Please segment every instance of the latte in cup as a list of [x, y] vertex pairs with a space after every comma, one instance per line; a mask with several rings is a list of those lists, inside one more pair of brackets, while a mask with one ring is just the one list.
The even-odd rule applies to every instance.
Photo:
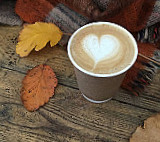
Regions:
[[125, 76], [127, 71], [131, 68], [137, 59], [138, 51], [136, 40], [134, 38], [131, 33], [130, 33], [124, 28], [116, 24], [108, 22], [95, 22], [86, 25], [80, 28], [72, 34], [67, 47], [69, 59], [70, 59], [74, 67], [77, 82], [79, 89], [84, 97], [89, 101], [93, 103], [101, 103], [109, 101], [112, 97], [116, 95]]
[[94, 24], [96, 25], [91, 25], [84, 28], [79, 31], [74, 37], [70, 46], [70, 51], [73, 59], [76, 64], [85, 70], [92, 73], [97, 74], [112, 74], [120, 71], [126, 68], [132, 62], [133, 58], [135, 55], [135, 51], [132, 39], [129, 37], [127, 33], [123, 31], [125, 29], [117, 28], [117, 27], [113, 25], [101, 24]]

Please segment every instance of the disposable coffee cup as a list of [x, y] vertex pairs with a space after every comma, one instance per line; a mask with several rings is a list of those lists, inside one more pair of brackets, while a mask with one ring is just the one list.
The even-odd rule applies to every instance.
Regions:
[[[116, 24], [108, 22], [95, 22], [86, 25], [80, 28], [72, 34], [72, 35], [69, 40], [67, 49], [69, 58], [72, 63], [74, 67], [75, 72], [78, 85], [79, 89], [84, 97], [86, 99], [91, 102], [96, 103], [102, 103], [108, 101], [114, 96], [117, 94], [123, 80], [127, 71], [132, 67], [136, 60], [137, 59], [138, 51], [136, 40], [134, 38], [131, 33], [124, 28]], [[133, 57], [130, 62], [126, 67], [121, 70], [117, 72], [104, 74], [101, 73], [101, 74], [94, 73], [86, 70], [77, 64], [72, 55], [71, 50], [71, 46], [72, 42], [76, 35], [78, 35], [80, 31], [87, 27], [91, 26], [95, 26], [93, 25], [108, 25], [112, 26], [112, 27], [120, 30], [128, 36], [130, 40], [130, 44], [132, 44], [132, 48], [134, 48], [134, 53]]]

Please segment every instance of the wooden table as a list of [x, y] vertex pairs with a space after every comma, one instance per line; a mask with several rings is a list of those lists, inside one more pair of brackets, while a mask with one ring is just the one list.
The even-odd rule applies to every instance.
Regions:
[[[157, 72], [153, 81], [150, 86], [147, 87], [144, 92], [137, 97], [130, 94], [123, 90], [120, 90], [119, 94], [110, 101], [102, 104], [94, 104], [87, 101], [81, 96], [77, 86], [73, 67], [67, 56], [66, 48], [60, 47], [52, 47], [54, 48], [47, 47], [39, 52], [32, 52], [27, 58], [20, 58], [15, 52], [16, 39], [21, 28], [19, 27], [9, 27], [0, 25], [0, 30], [0, 142], [54, 142], [52, 141], [68, 142], [127, 142], [137, 126], [141, 125], [145, 119], [154, 114], [160, 112], [160, 72]], [[48, 103], [37, 111], [33, 112], [28, 112], [21, 103], [20, 96], [21, 82], [27, 71], [27, 70], [44, 63], [51, 66], [54, 70], [59, 81], [58, 87], [56, 88], [55, 95]]]

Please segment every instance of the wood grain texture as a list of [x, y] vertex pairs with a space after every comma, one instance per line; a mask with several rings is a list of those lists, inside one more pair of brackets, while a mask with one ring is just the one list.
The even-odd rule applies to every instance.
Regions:
[[[139, 97], [132, 96], [123, 90], [120, 90], [119, 94], [107, 103], [99, 104], [94, 104], [87, 101], [82, 97], [78, 89], [76, 81], [73, 67], [68, 58], [67, 55], [66, 49], [62, 47], [47, 47], [41, 51], [37, 52], [32, 52], [27, 58], [20, 58], [15, 52], [15, 39], [17, 38], [20, 27], [12, 27], [0, 26], [0, 142], [35, 142], [50, 142], [54, 141], [71, 142], [125, 142], [129, 141], [130, 136], [135, 131], [136, 127], [142, 124], [143, 120], [160, 111], [160, 72], [157, 72], [151, 85], [146, 88], [145, 92], [141, 93]], [[44, 63], [51, 66], [55, 72], [59, 81], [58, 87], [56, 89], [55, 95], [46, 105], [35, 112], [28, 112], [23, 106], [20, 99], [21, 82], [27, 70], [37, 65]]]

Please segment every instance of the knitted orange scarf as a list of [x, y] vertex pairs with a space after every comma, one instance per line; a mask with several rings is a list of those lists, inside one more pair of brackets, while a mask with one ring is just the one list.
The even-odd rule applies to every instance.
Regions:
[[[111, 0], [105, 1], [105, 6], [107, 7], [100, 7], [96, 1], [97, 0], [26, 0], [28, 1], [22, 0], [17, 0], [16, 8], [15, 9], [17, 14], [25, 21], [29, 23], [33, 23], [37, 21], [44, 21], [49, 12], [56, 7], [60, 3], [65, 5], [65, 6], [89, 19], [89, 22], [96, 21], [108, 21], [116, 23], [124, 27], [132, 33], [135, 37], [137, 36], [137, 32], [145, 28], [149, 17], [150, 16], [153, 9], [154, 8], [155, 0]], [[143, 89], [145, 84], [146, 86], [149, 82], [149, 78], [148, 80], [146, 76], [150, 76], [148, 72], [139, 73], [142, 72], [145, 66], [151, 67], [152, 66], [146, 63], [148, 62], [140, 57], [138, 57], [138, 59], [135, 64], [128, 72], [122, 85], [122, 87], [136, 94], [139, 92], [139, 89]], [[148, 44], [140, 43], [138, 42], [139, 53], [141, 53], [145, 55], [145, 56], [152, 57], [153, 53], [156, 48], [156, 46], [152, 44]], [[61, 23], [57, 24], [61, 25]]]

